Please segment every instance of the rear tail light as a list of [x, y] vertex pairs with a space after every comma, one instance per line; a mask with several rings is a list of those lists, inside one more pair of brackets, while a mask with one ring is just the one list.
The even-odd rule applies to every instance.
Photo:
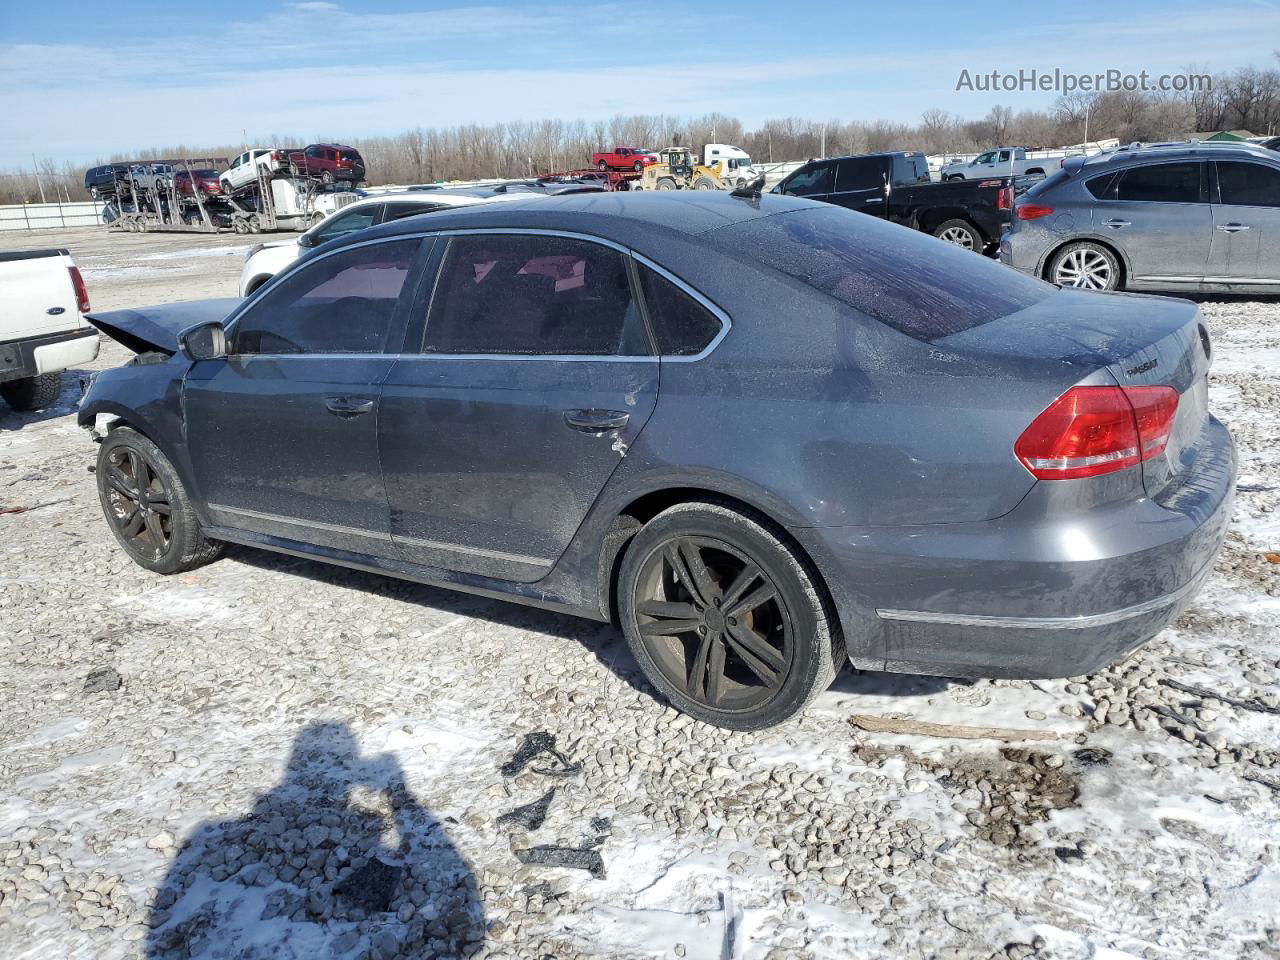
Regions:
[[86, 313], [91, 309], [90, 302], [86, 287], [80, 271], [76, 266], [68, 267], [77, 303], [77, 308], [80, 313]]
[[1015, 209], [1016, 215], [1018, 219], [1026, 221], [1037, 219], [1054, 213], [1054, 208], [1048, 206], [1028, 203], [1021, 203]]
[[1012, 208], [1013, 204], [1013, 186], [1008, 186], [1003, 188], [999, 191], [998, 198], [998, 210], [1008, 210]]
[[1050, 405], [1025, 429], [1014, 446], [1015, 455], [1036, 479], [1070, 479], [1102, 475], [1133, 466], [1162, 453], [1167, 446], [1179, 398], [1175, 389], [1165, 386], [1109, 387], [1104, 386], [1072, 387]]

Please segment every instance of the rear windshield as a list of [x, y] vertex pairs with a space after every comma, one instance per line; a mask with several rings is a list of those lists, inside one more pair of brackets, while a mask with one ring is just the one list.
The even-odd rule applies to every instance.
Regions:
[[1039, 195], [1061, 183], [1069, 177], [1067, 173], [1064, 169], [1060, 169], [1035, 183], [1022, 195], [1026, 197], [1033, 197]]
[[1032, 306], [1055, 291], [1054, 287], [975, 253], [924, 234], [862, 214], [833, 207], [823, 207], [743, 221], [716, 231], [717, 241], [746, 254], [914, 338], [928, 342], [976, 327]]

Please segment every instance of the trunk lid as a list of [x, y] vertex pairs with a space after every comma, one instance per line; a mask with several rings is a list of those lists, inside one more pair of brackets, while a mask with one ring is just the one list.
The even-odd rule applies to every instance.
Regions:
[[1121, 387], [1156, 385], [1173, 387], [1180, 397], [1166, 450], [1141, 464], [1144, 491], [1153, 498], [1182, 482], [1193, 465], [1208, 414], [1207, 375], [1210, 363], [1210, 338], [1197, 305], [1183, 300], [1143, 295], [1103, 293], [1065, 289], [1026, 309], [934, 343], [1019, 360], [1019, 367], [1030, 374], [1048, 375], [1055, 367], [1078, 383], [1089, 373], [1101, 370]]
[[173, 355], [178, 349], [177, 337], [180, 332], [199, 323], [225, 319], [242, 301], [238, 298], [220, 298], [106, 312], [93, 312], [85, 315], [85, 320], [111, 338], [137, 353], [159, 350]]

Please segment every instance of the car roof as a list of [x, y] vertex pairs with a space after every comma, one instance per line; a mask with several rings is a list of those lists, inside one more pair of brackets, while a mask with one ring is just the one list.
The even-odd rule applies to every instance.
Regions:
[[[432, 213], [429, 230], [482, 229], [544, 229], [580, 232], [628, 246], [658, 250], [664, 238], [697, 236], [731, 224], [787, 212], [824, 206], [803, 199], [771, 194], [738, 197], [722, 191], [644, 191], [579, 193], [559, 195], [516, 194], [517, 199], [504, 203], [475, 203], [452, 210]], [[426, 222], [409, 217], [359, 232], [360, 241], [423, 232]], [[353, 234], [331, 241], [335, 246], [349, 241]]]
[[1078, 162], [1080, 168], [1089, 172], [1155, 160], [1230, 159], [1253, 159], [1276, 160], [1274, 153], [1258, 144], [1242, 142], [1178, 141], [1173, 142], [1146, 144], [1133, 144], [1114, 150], [1092, 155]]

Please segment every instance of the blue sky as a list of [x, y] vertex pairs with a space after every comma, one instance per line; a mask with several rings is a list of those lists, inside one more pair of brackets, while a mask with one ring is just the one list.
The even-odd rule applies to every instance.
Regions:
[[31, 165], [32, 155], [84, 163], [134, 146], [252, 142], [273, 133], [304, 140], [317, 135], [358, 137], [423, 127], [558, 117], [600, 119], [619, 113], [690, 114], [719, 110], [752, 125], [771, 117], [916, 121], [923, 110], [936, 106], [968, 118], [984, 115], [995, 101], [1019, 107], [1048, 106], [1055, 95], [956, 92], [961, 69], [1178, 72], [1192, 64], [1216, 71], [1246, 64], [1273, 65], [1280, 31], [1280, 3], [1255, 0], [1212, 7], [1208, 3], [1158, 0], [962, 4], [917, 2], [663, 4], [642, 0], [619, 4], [407, 3], [402, 0], [343, 0], [89, 3], [0, 0], [0, 170]]

